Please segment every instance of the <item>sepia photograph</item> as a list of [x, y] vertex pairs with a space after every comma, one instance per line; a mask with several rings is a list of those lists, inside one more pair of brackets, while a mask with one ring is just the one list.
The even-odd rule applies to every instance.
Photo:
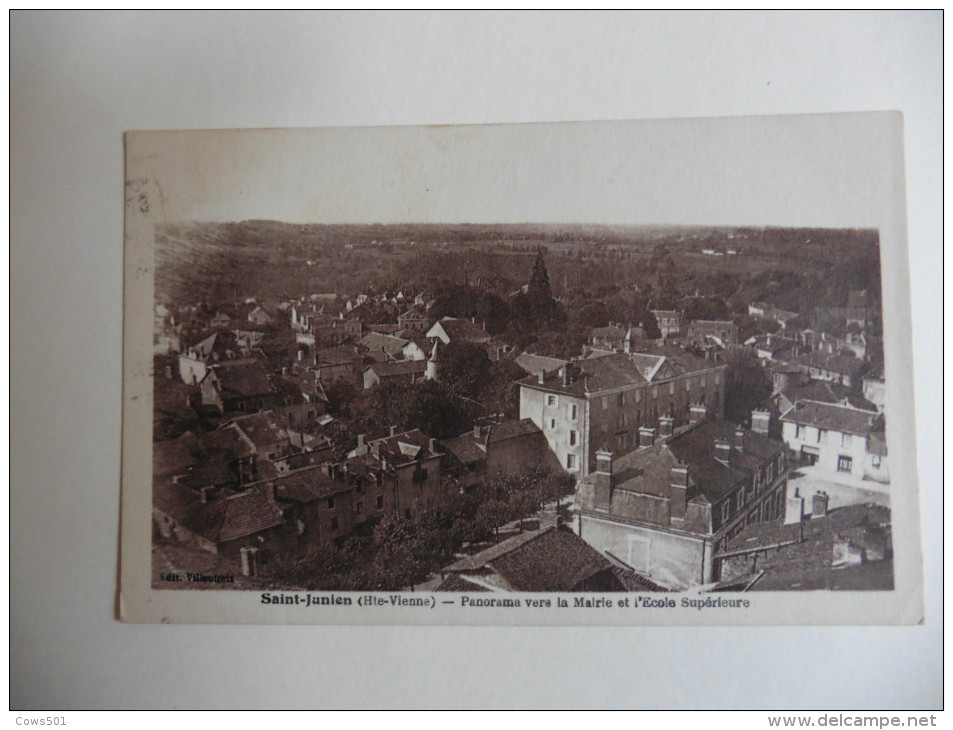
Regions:
[[[407, 222], [388, 220], [388, 209], [462, 164], [462, 179], [482, 147], [516, 150], [513, 139], [621, 146], [651, 136], [694, 137], [761, 133], [767, 125], [811, 126], [806, 118], [650, 125], [542, 125], [497, 128], [259, 131], [129, 134], [126, 194], [127, 246], [146, 241], [135, 277], [151, 286], [127, 290], [127, 308], [150, 313], [126, 321], [127, 347], [136, 346], [135, 392], [151, 403], [151, 435], [137, 467], [148, 467], [149, 530], [136, 533], [136, 551], [149, 551], [149, 593], [241, 591], [259, 606], [359, 606], [434, 607], [573, 609], [612, 606], [751, 610], [753, 594], [895, 592], [895, 550], [915, 564], [917, 545], [896, 544], [888, 424], [881, 230], [876, 227], [698, 223], [632, 223], [585, 220], [524, 222], [449, 219], [457, 207], [442, 189]], [[328, 180], [308, 190], [313, 175], [372, 177], [385, 204], [350, 222], [252, 217], [276, 195], [224, 205], [202, 191], [210, 205], [240, 213], [219, 220], [177, 216], [180, 199], [197, 184], [219, 191], [236, 163], [225, 156], [248, 149], [252, 181], [283, 174], [279, 160], [304, 148], [317, 151], [290, 166], [281, 194], [297, 179], [302, 201], [327, 194]], [[371, 173], [353, 170], [369, 145], [382, 156]], [[562, 195], [593, 193], [572, 177], [555, 183]], [[489, 158], [479, 164], [485, 179], [507, 173]], [[413, 142], [429, 149], [404, 170]], [[187, 151], [201, 148], [211, 157], [200, 169]], [[148, 174], [153, 154], [165, 175]]]

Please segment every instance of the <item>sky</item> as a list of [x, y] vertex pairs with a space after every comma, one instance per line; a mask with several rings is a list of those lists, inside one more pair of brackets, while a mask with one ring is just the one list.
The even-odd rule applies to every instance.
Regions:
[[475, 223], [593, 223], [647, 225], [749, 225], [841, 227], [878, 227], [902, 214], [902, 117], [895, 113], [874, 113], [588, 123], [155, 132], [127, 134], [127, 178], [148, 179], [159, 201], [155, 217], [166, 221], [267, 219], [311, 223], [393, 223], [434, 222]]

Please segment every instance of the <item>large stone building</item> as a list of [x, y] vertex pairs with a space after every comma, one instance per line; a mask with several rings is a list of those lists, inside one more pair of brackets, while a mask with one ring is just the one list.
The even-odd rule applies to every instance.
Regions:
[[608, 558], [666, 588], [676, 590], [720, 580], [715, 555], [750, 524], [778, 520], [785, 515], [787, 480], [787, 453], [783, 444], [767, 437], [767, 419], [753, 417], [757, 433], [720, 420], [708, 420], [679, 429], [674, 435], [618, 458], [609, 452], [599, 451], [596, 471], [578, 484], [574, 507], [580, 536]]
[[530, 418], [542, 431], [550, 447], [565, 470], [584, 478], [595, 468], [596, 451], [603, 448], [621, 455], [638, 447], [641, 431], [670, 436], [673, 428], [708, 415], [720, 417], [724, 408], [725, 366], [703, 361], [673, 347], [651, 354], [609, 354], [566, 363], [554, 371], [545, 370], [520, 381], [520, 418]]

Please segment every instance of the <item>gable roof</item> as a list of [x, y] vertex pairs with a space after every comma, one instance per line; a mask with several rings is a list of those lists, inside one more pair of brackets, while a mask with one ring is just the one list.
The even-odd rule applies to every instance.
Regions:
[[388, 361], [375, 363], [365, 368], [365, 372], [369, 370], [373, 371], [379, 378], [394, 377], [402, 375], [417, 374], [425, 372], [427, 365], [427, 360], [402, 360], [398, 361]]
[[408, 341], [404, 339], [381, 333], [372, 331], [359, 340], [359, 344], [371, 351], [382, 351], [392, 355], [399, 353], [407, 343]]
[[200, 497], [190, 490], [180, 485], [171, 483], [156, 483], [153, 493], [153, 503], [156, 508], [174, 519], [192, 532], [199, 534], [217, 544], [259, 533], [278, 526], [282, 523], [282, 511], [259, 491], [253, 488], [203, 504]]
[[571, 591], [589, 578], [612, 568], [612, 563], [574, 533], [551, 526], [540, 530], [519, 534], [473, 556], [461, 560], [446, 568], [447, 572], [456, 573], [474, 572], [488, 568], [503, 578], [512, 590], [528, 592]]
[[537, 375], [541, 372], [558, 370], [558, 368], [566, 364], [567, 361], [545, 356], [528, 353], [523, 353], [514, 359], [516, 364], [529, 374]]
[[865, 436], [884, 430], [883, 419], [878, 413], [837, 404], [824, 403], [806, 400], [797, 402], [794, 407], [782, 414], [781, 421], [816, 427], [822, 429]]
[[460, 340], [472, 342], [485, 342], [491, 339], [489, 334], [480, 326], [467, 319], [457, 318], [445, 317], [438, 322], [451, 341]]
[[493, 443], [511, 438], [537, 433], [541, 433], [539, 428], [530, 418], [525, 418], [518, 420], [510, 420], [504, 421], [498, 424], [494, 424], [489, 427], [489, 433], [487, 439], [487, 443]]
[[276, 390], [267, 373], [263, 361], [256, 359], [244, 359], [246, 360], [226, 362], [217, 364], [210, 369], [210, 374], [214, 375], [214, 381], [217, 381], [220, 392], [226, 396], [236, 396], [243, 397], [276, 393]]
[[468, 432], [459, 436], [439, 442], [441, 446], [461, 463], [465, 465], [486, 460], [487, 456], [486, 452], [478, 441], [474, 436], [472, 432]]

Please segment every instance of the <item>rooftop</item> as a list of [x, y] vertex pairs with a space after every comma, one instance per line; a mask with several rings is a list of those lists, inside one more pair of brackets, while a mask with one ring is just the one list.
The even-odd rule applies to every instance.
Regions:
[[882, 432], [884, 428], [883, 419], [877, 413], [844, 405], [805, 400], [798, 402], [781, 416], [781, 421], [817, 427], [821, 429], [866, 436], [876, 432]]
[[612, 563], [572, 532], [554, 527], [548, 527], [540, 530], [519, 534], [475, 555], [456, 562], [447, 568], [446, 572], [457, 573], [475, 572], [488, 569], [502, 577], [511, 590], [530, 592], [559, 591], [572, 591], [583, 582], [599, 573], [613, 569]]

